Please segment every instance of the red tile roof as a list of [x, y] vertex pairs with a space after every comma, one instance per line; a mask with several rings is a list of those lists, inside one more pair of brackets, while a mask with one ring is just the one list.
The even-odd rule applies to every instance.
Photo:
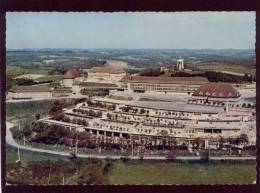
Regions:
[[204, 77], [170, 77], [158, 76], [154, 77], [150, 76], [132, 76], [128, 74], [119, 81], [124, 82], [134, 82], [151, 83], [165, 83], [163, 84], [178, 83], [189, 82], [193, 84], [200, 84], [207, 83], [208, 81], [208, 79]]
[[82, 71], [78, 69], [72, 69], [68, 70], [64, 75], [63, 78], [66, 79], [73, 79], [79, 77], [81, 77], [82, 73]]
[[237, 98], [241, 96], [239, 92], [230, 84], [226, 83], [208, 83], [200, 86], [193, 94], [193, 96], [204, 96], [208, 97], [225, 98]]
[[35, 85], [31, 86], [14, 86], [8, 91], [16, 93], [19, 92], [51, 92], [51, 88], [47, 85]]
[[111, 66], [107, 66], [105, 67], [93, 67], [88, 71], [91, 73], [103, 73], [118, 74], [125, 73], [125, 70], [124, 69], [120, 67]]

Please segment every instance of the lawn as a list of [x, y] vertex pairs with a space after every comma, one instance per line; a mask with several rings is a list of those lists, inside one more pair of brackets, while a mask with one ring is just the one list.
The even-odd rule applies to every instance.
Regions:
[[252, 163], [213, 163], [209, 164], [205, 163], [180, 163], [168, 162], [148, 161], [144, 161], [140, 163], [140, 161], [130, 161], [125, 163], [121, 161], [117, 161], [114, 165], [112, 170], [109, 174], [109, 180], [111, 184], [226, 184], [251, 183], [255, 180], [256, 176], [256, 165]]
[[7, 120], [16, 119], [18, 118], [26, 120], [30, 120], [34, 119], [35, 114], [38, 113], [44, 116], [46, 115], [51, 104], [51, 101], [25, 101], [27, 102], [10, 103], [6, 103], [6, 114]]
[[36, 74], [47, 75], [48, 73], [48, 71], [43, 69], [30, 69], [14, 66], [7, 66], [6, 73], [7, 76], [13, 78], [17, 76], [19, 76], [25, 74]]
[[62, 75], [47, 75], [43, 76], [39, 78], [35, 79], [36, 80], [40, 82], [51, 81], [55, 81], [62, 80]]
[[[68, 158], [66, 158], [58, 156], [45, 154], [41, 154], [36, 152], [32, 152], [21, 150], [20, 151], [20, 155], [22, 162], [28, 163], [29, 162], [34, 161], [49, 160], [53, 161], [64, 160], [68, 160]], [[8, 145], [6, 147], [6, 164], [15, 163], [18, 158], [18, 154], [17, 152], [18, 150]]]
[[252, 68], [245, 66], [232, 64], [216, 63], [212, 63], [214, 62], [207, 64], [196, 65], [196, 69], [197, 68], [201, 70], [205, 70], [212, 71], [216, 70], [217, 71], [228, 71], [238, 73], [246, 74], [250, 74], [254, 75], [256, 70]]

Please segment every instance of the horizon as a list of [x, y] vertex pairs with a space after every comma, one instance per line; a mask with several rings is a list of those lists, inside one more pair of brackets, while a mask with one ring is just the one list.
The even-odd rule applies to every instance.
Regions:
[[6, 51], [20, 51], [18, 50], [25, 51], [42, 50], [255, 50], [255, 48], [69, 48], [63, 47], [65, 48], [60, 48], [56, 47], [58, 48], [6, 48]]
[[129, 12], [125, 13], [119, 12], [107, 13], [91, 12], [79, 13], [71, 12], [67, 13], [61, 12], [8, 12], [6, 15], [6, 48], [9, 49], [60, 49], [64, 48], [77, 49], [255, 49], [255, 12]]

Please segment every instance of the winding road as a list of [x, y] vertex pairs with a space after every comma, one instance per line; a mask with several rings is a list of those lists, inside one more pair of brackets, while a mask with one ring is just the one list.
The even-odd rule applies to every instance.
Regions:
[[[43, 153], [60, 156], [64, 156], [69, 157], [70, 153], [69, 152], [57, 151], [50, 150], [37, 148], [33, 147], [24, 146], [17, 143], [14, 139], [10, 130], [14, 125], [14, 124], [10, 122], [6, 122], [6, 143], [15, 148], [19, 148], [20, 149], [34, 152]], [[140, 159], [140, 156], [129, 156], [107, 155], [87, 154], [77, 154], [77, 157], [82, 158], [86, 158], [107, 159], [117, 159], [126, 158], [135, 160]], [[233, 157], [213, 156], [215, 157], [210, 157], [210, 160], [214, 161], [229, 160], [254, 160], [257, 158], [252, 156], [242, 157]], [[199, 160], [202, 158], [199, 156], [179, 156], [175, 157], [175, 160]], [[167, 160], [168, 158], [164, 156], [145, 156], [141, 159], [150, 160]]]

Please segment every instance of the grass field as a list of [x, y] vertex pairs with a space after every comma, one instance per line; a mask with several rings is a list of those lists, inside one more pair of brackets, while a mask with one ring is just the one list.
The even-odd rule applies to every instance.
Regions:
[[49, 81], [53, 81], [62, 80], [62, 75], [45, 75], [45, 76], [35, 79], [36, 80], [40, 82]]
[[30, 120], [34, 119], [35, 114], [38, 113], [42, 115], [42, 116], [46, 115], [51, 103], [51, 101], [26, 101], [28, 102], [11, 103], [7, 103], [6, 106], [6, 114], [7, 120], [17, 119], [18, 118], [26, 120]]
[[[46, 154], [43, 154], [32, 152], [20, 150], [20, 154], [22, 162], [26, 162], [25, 163], [33, 161], [49, 160], [53, 161], [64, 160], [68, 160], [68, 158], [64, 158], [59, 156], [50, 155]], [[17, 150], [18, 152], [18, 150], [12, 147], [7, 145], [6, 148], [6, 164], [15, 163], [18, 158]]]
[[163, 162], [153, 161], [133, 162], [125, 163], [118, 161], [114, 166], [112, 170], [109, 174], [109, 180], [111, 184], [224, 184], [253, 183], [256, 177], [256, 168], [255, 164], [249, 163], [242, 163], [236, 164], [232, 163], [218, 163], [212, 164], [200, 163], [185, 163]]
[[230, 64], [218, 63], [210, 63], [208, 64], [196, 65], [196, 68], [201, 70], [218, 71], [228, 71], [238, 73], [246, 74], [250, 74], [254, 75], [256, 71], [255, 69], [246, 66]]
[[47, 70], [39, 69], [28, 69], [20, 67], [14, 66], [7, 66], [6, 73], [6, 75], [13, 78], [20, 75], [27, 74], [35, 74], [48, 75], [48, 71]]

